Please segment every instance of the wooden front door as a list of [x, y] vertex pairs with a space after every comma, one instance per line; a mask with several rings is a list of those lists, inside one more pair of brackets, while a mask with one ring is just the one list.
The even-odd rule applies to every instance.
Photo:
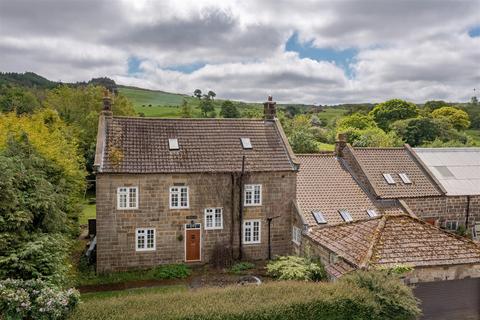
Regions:
[[187, 227], [186, 232], [186, 240], [185, 238], [186, 244], [185, 242], [186, 250], [186, 261], [188, 262], [199, 261], [201, 260], [200, 255], [200, 244], [201, 240], [200, 235], [200, 229], [188, 229]]

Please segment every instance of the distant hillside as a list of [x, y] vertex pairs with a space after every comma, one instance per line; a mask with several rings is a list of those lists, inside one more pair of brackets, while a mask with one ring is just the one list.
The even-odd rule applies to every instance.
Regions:
[[4, 73], [0, 72], [0, 85], [13, 85], [26, 87], [30, 88], [49, 89], [56, 87], [60, 83], [51, 81], [39, 75], [32, 72], [18, 73]]
[[155, 106], [159, 105], [166, 106], [176, 106], [181, 105], [183, 99], [194, 99], [187, 95], [172, 93], [156, 90], [151, 90], [140, 88], [128, 86], [124, 86], [118, 85], [118, 91], [127, 97], [132, 101], [135, 106]]

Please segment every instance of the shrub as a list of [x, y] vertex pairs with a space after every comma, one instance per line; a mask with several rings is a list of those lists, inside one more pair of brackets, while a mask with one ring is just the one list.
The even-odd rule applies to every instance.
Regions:
[[279, 257], [275, 260], [267, 264], [267, 271], [269, 275], [280, 280], [292, 280], [315, 281], [319, 281], [325, 278], [326, 274], [323, 266], [319, 262], [315, 262], [309, 259], [297, 256], [282, 256], [284, 257]]
[[0, 282], [0, 313], [5, 320], [29, 319], [49, 320], [58, 319], [64, 319], [74, 308], [78, 304], [80, 295], [75, 289], [62, 290], [41, 280], [27, 280], [29, 281], [7, 279]]
[[421, 312], [418, 306], [419, 301], [415, 298], [411, 289], [403, 284], [399, 280], [398, 276], [385, 271], [356, 271], [341, 278], [340, 282], [353, 286], [369, 290], [373, 295], [380, 308], [379, 316], [383, 319], [415, 319]]
[[253, 269], [255, 266], [256, 265], [250, 262], [240, 262], [235, 264], [230, 268], [230, 272], [237, 274], [241, 273], [246, 270]]

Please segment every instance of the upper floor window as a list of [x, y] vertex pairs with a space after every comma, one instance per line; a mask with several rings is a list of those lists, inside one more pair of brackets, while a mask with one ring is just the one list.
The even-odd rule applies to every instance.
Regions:
[[169, 143], [169, 150], [179, 150], [179, 146], [178, 139], [174, 138], [170, 139], [168, 139]]
[[189, 196], [188, 187], [184, 186], [180, 186], [176, 187], [171, 187], [170, 190], [170, 208], [173, 209], [185, 208], [189, 208]]
[[313, 210], [312, 213], [314, 217], [317, 224], [326, 224], [327, 222], [322, 212], [318, 210]]
[[258, 184], [252, 184], [248, 185], [245, 185], [244, 196], [244, 205], [247, 206], [252, 206], [261, 205], [262, 203], [262, 185]]
[[208, 208], [206, 209], [205, 210], [205, 230], [223, 229], [223, 215], [222, 208]]
[[445, 227], [447, 230], [456, 231], [458, 228], [458, 221], [454, 220], [446, 220], [445, 223]]
[[349, 222], [353, 221], [353, 220], [349, 212], [345, 209], [340, 209], [339, 212], [342, 218], [345, 222]]
[[258, 219], [254, 220], [246, 220], [244, 221], [243, 230], [243, 242], [246, 244], [257, 244], [261, 242], [261, 221]]
[[292, 240], [295, 244], [300, 245], [301, 243], [301, 229], [295, 226], [293, 226], [292, 229]]
[[138, 209], [138, 187], [119, 187], [117, 190], [117, 209]]
[[144, 228], [140, 229], [136, 229], [136, 251], [154, 251], [156, 246], [155, 243], [155, 229], [151, 228]]

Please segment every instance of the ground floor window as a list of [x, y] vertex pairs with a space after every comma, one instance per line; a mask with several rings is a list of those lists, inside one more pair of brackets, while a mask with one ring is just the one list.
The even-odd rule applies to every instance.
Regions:
[[261, 221], [259, 220], [246, 220], [244, 221], [243, 232], [243, 243], [248, 244], [257, 244], [261, 242]]
[[155, 229], [151, 228], [142, 228], [140, 229], [136, 229], [136, 251], [151, 251], [155, 250]]
[[301, 243], [301, 229], [295, 226], [293, 226], [292, 231], [292, 240], [295, 244], [300, 245]]

